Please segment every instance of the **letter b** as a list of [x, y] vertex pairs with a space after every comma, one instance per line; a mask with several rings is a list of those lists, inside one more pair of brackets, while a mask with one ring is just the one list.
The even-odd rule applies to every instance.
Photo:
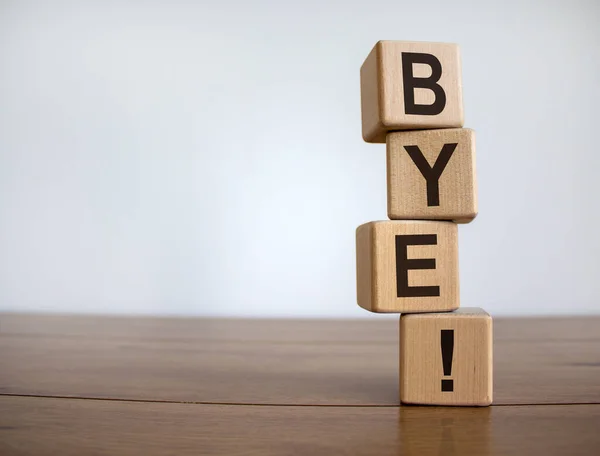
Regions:
[[[424, 53], [402, 52], [401, 57], [402, 61], [404, 106], [406, 114], [434, 116], [440, 114], [444, 109], [446, 105], [446, 94], [444, 90], [438, 83], [442, 75], [442, 66], [439, 60], [433, 55]], [[415, 103], [415, 88], [428, 89], [434, 93], [435, 99], [433, 103], [428, 105]], [[413, 64], [423, 64], [428, 65], [431, 69], [431, 76], [424, 78], [418, 78], [414, 76]]]

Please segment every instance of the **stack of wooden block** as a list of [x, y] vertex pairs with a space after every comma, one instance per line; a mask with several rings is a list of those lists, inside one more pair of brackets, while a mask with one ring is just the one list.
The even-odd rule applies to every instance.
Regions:
[[361, 66], [361, 103], [363, 139], [371, 143], [387, 143], [387, 204], [389, 221], [370, 222], [360, 226], [356, 232], [357, 260], [357, 299], [360, 306], [375, 313], [400, 313], [400, 398], [403, 403], [446, 405], [489, 405], [492, 401], [492, 318], [481, 308], [460, 308], [458, 261], [458, 223], [468, 223], [476, 217], [477, 209], [474, 131], [464, 128], [459, 47], [453, 44], [388, 41], [379, 41]]

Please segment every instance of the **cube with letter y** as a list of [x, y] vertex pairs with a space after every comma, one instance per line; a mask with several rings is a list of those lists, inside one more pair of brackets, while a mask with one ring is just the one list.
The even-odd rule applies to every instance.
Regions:
[[462, 127], [464, 122], [460, 60], [459, 50], [456, 44], [394, 41], [379, 41], [375, 46], [361, 67], [361, 105], [363, 138], [366, 142], [384, 143], [387, 131]]
[[383, 313], [437, 312], [453, 310], [459, 308], [459, 290], [457, 225], [450, 222], [416, 221], [378, 221], [364, 224], [357, 228], [356, 234], [357, 272], [357, 299], [360, 306], [372, 312]]
[[392, 132], [387, 135], [387, 175], [388, 215], [390, 219], [418, 219], [451, 220], [458, 223], [469, 223], [477, 214], [477, 198], [475, 160], [475, 136], [472, 129], [439, 129], [407, 132]]

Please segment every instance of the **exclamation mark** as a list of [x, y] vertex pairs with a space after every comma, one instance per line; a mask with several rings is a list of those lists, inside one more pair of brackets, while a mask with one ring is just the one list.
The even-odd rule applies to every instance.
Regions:
[[[454, 342], [454, 330], [441, 330], [441, 350], [444, 376], [451, 376]], [[441, 392], [453, 392], [453, 379], [441, 379]]]

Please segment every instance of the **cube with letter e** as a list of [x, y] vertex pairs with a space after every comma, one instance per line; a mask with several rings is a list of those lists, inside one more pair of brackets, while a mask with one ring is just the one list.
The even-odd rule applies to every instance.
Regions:
[[382, 313], [439, 312], [456, 310], [459, 306], [458, 248], [457, 225], [450, 222], [416, 221], [377, 221], [358, 226], [356, 234], [357, 268], [357, 295], [358, 305], [371, 312]]

